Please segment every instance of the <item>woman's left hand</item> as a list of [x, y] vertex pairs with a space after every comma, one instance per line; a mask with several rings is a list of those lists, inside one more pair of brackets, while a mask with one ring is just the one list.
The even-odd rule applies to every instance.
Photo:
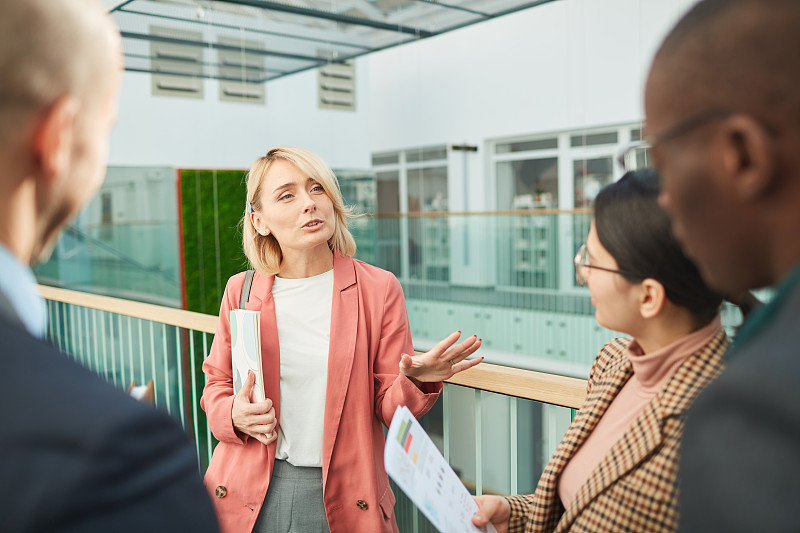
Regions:
[[425, 353], [414, 355], [402, 354], [399, 366], [401, 372], [410, 379], [420, 382], [439, 382], [449, 378], [455, 374], [479, 364], [483, 359], [483, 357], [465, 361], [465, 358], [477, 351], [483, 341], [474, 334], [457, 345], [453, 345], [461, 335], [461, 331], [456, 331], [441, 341], [431, 350]]

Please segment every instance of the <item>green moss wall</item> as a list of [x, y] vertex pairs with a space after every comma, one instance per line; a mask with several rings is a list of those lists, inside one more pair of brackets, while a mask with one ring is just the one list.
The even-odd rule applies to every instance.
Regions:
[[244, 212], [246, 193], [245, 170], [180, 170], [180, 179], [184, 257], [184, 266], [186, 290], [186, 308], [191, 311], [215, 315], [219, 314], [219, 307], [226, 283], [230, 276], [247, 268], [246, 259], [242, 251], [240, 222]]

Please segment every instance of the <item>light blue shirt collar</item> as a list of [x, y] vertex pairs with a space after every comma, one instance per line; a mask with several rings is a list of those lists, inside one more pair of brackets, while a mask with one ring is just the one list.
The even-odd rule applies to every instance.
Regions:
[[46, 330], [47, 319], [46, 306], [45, 302], [38, 293], [36, 286], [36, 280], [31, 269], [20, 262], [7, 248], [0, 244], [0, 289], [9, 301], [25, 327], [34, 337], [43, 338]]

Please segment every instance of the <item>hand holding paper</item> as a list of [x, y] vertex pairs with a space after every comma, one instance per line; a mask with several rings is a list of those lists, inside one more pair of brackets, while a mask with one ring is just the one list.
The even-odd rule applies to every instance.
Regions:
[[254, 372], [250, 371], [242, 387], [234, 397], [232, 412], [232, 421], [234, 426], [238, 431], [258, 440], [266, 445], [278, 438], [275, 430], [277, 424], [274, 407], [271, 399], [267, 399], [261, 402], [251, 402], [250, 399], [255, 380]]
[[443, 533], [487, 532], [496, 533], [494, 526], [490, 523], [483, 528], [476, 527], [471, 519], [478, 509], [477, 504], [413, 415], [406, 407], [398, 407], [394, 415], [386, 440], [384, 459], [386, 470], [389, 475], [436, 528]]
[[508, 529], [511, 509], [507, 499], [493, 495], [473, 496], [479, 508], [477, 513], [473, 516], [472, 521], [475, 526], [482, 527], [489, 523], [493, 524], [496, 528], [498, 533], [506, 533]]
[[233, 377], [234, 401], [232, 409], [233, 424], [236, 429], [267, 445], [275, 439], [275, 413], [271, 400], [265, 398], [261, 357], [260, 324], [260, 312], [240, 309], [230, 311], [232, 369]]

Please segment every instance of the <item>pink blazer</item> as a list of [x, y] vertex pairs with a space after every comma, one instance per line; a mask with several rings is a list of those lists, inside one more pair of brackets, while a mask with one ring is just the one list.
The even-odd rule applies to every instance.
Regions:
[[[435, 403], [442, 388], [442, 383], [428, 383], [422, 391], [397, 370], [401, 353], [412, 353], [412, 343], [402, 288], [393, 274], [337, 253], [334, 260], [334, 283], [323, 437], [323, 489], [326, 516], [332, 533], [373, 532], [398, 532], [393, 510], [395, 501], [383, 463], [384, 434], [382, 424], [388, 426], [397, 406], [405, 405], [419, 417]], [[232, 423], [233, 385], [232, 380], [229, 311], [238, 307], [244, 276], [241, 272], [229, 279], [222, 302], [216, 334], [203, 370], [208, 378], [201, 401], [213, 433], [219, 441], [205, 476], [205, 483], [212, 497], [223, 532], [251, 532], [269, 486], [276, 449], [275, 441], [267, 446], [234, 430]], [[247, 309], [261, 311], [262, 361], [266, 396], [273, 400], [278, 420], [281, 412], [279, 385], [280, 358], [274, 304], [271, 289], [274, 277], [255, 274]]]

